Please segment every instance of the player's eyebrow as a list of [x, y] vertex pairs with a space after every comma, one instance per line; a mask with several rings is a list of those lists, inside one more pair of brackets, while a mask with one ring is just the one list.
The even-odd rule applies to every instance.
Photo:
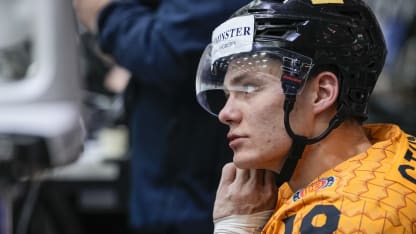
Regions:
[[237, 74], [233, 76], [229, 79], [226, 79], [225, 85], [231, 85], [231, 86], [240, 84], [247, 81], [253, 81], [251, 82], [261, 81], [265, 81], [264, 76], [258, 74], [258, 73], [249, 72], [245, 72], [243, 73]]
[[242, 83], [242, 82], [248, 80], [246, 79], [252, 78], [246, 74], [248, 73], [241, 73], [243, 74], [239, 74], [234, 76], [227, 82], [225, 82], [229, 85], [234, 85]]

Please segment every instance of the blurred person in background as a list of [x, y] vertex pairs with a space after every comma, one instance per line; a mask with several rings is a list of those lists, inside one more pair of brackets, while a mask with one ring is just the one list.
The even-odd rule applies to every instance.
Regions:
[[416, 68], [414, 65], [416, 62], [416, 1], [412, 0], [398, 0], [392, 5], [390, 1], [384, 0], [365, 0], [374, 11], [379, 21], [386, 39], [386, 42], [389, 52], [387, 56], [386, 63], [381, 75], [383, 78], [376, 86], [374, 92], [374, 97], [369, 104], [370, 113], [369, 117], [369, 121], [374, 122], [393, 122], [398, 124], [405, 130], [416, 135], [416, 126], [413, 121], [416, 117], [416, 105], [414, 101], [416, 97]]
[[133, 233], [212, 233], [213, 227], [211, 217], [216, 188], [218, 183], [222, 166], [231, 157], [224, 138], [225, 129], [215, 120], [206, 115], [198, 105], [194, 96], [194, 80], [197, 63], [214, 27], [227, 18], [234, 11], [249, 1], [245, 0], [206, 0], [202, 1], [180, 0], [165, 1], [137, 0], [114, 1], [106, 0], [73, 0], [79, 18], [88, 30], [96, 35], [101, 50], [112, 57], [117, 64], [127, 69], [131, 74], [130, 81], [125, 91], [125, 106], [130, 135], [131, 180], [130, 211], [130, 225]]

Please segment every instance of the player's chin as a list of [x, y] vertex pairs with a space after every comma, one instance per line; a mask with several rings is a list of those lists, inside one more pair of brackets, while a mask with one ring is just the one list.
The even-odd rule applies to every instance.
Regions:
[[233, 162], [235, 165], [237, 167], [241, 169], [258, 169], [258, 157], [255, 156], [246, 152], [240, 152], [234, 152], [233, 161]]

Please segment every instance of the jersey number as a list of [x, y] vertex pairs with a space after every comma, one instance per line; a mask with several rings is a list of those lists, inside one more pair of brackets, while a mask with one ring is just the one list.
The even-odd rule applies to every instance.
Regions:
[[[300, 229], [300, 233], [317, 234], [321, 234], [332, 233], [337, 230], [339, 220], [340, 216], [340, 212], [335, 206], [331, 205], [317, 205], [303, 218]], [[283, 220], [285, 224], [285, 234], [289, 234], [293, 233], [293, 225], [296, 214]], [[327, 218], [324, 224], [317, 227], [312, 224], [314, 217], [319, 215], [323, 215]]]

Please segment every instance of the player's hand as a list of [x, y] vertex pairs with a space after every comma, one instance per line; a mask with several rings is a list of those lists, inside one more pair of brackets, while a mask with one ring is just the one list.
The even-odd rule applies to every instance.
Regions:
[[243, 215], [252, 214], [261, 211], [274, 210], [277, 198], [277, 189], [275, 183], [274, 172], [260, 169], [237, 169], [233, 163], [228, 163], [223, 167], [222, 174], [215, 201], [213, 215], [214, 220], [232, 215]]
[[97, 32], [97, 22], [100, 11], [108, 4], [113, 0], [73, 0], [73, 5], [77, 16], [80, 22], [86, 27], [88, 31], [95, 33]]

